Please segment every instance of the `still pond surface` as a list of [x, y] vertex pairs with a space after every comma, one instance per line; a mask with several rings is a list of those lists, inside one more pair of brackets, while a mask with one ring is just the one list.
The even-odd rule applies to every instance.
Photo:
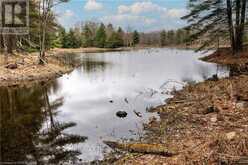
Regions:
[[[112, 52], [70, 55], [66, 56], [65, 60], [75, 63], [81, 63], [82, 65], [69, 74], [65, 75], [51, 83], [38, 84], [31, 87], [15, 88], [0, 88], [1, 128], [1, 161], [11, 161], [48, 160], [51, 155], [54, 162], [66, 159], [75, 160], [75, 155], [84, 162], [101, 159], [103, 158], [104, 153], [110, 150], [103, 144], [102, 140], [113, 140], [138, 139], [143, 135], [143, 123], [147, 123], [151, 116], [159, 117], [155, 114], [146, 111], [150, 108], [159, 105], [164, 104], [166, 98], [170, 97], [169, 91], [182, 88], [187, 82], [198, 82], [208, 78], [217, 73], [222, 75], [226, 75], [226, 70], [215, 65], [200, 61], [198, 58], [204, 56], [204, 54], [194, 52], [190, 50], [166, 49], [152, 49], [138, 50], [127, 52]], [[124, 118], [120, 118], [115, 115], [119, 111], [125, 111], [129, 114]]]

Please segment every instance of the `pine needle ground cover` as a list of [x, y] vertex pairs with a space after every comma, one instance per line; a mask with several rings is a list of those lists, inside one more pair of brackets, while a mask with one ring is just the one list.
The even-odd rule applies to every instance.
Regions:
[[179, 154], [170, 157], [148, 154], [129, 154], [124, 158], [116, 162], [116, 164], [221, 164], [236, 164], [248, 161], [248, 103], [248, 76], [242, 75], [235, 77], [222, 79], [217, 81], [208, 81], [193, 85], [186, 86], [182, 91], [176, 92], [173, 98], [168, 100], [166, 105], [151, 110], [160, 114], [160, 120], [153, 120], [145, 126], [148, 132], [145, 138], [145, 143], [152, 144], [156, 143], [162, 145], [169, 150]]

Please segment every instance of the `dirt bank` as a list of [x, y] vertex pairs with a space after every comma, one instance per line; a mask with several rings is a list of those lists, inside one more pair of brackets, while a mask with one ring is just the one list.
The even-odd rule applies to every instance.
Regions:
[[[145, 164], [149, 165], [166, 164], [179, 164], [177, 165], [187, 164], [248, 164], [248, 82], [248, 75], [233, 76], [235, 77], [226, 78], [215, 81], [208, 80], [204, 82], [193, 85], [188, 85], [182, 90], [174, 93], [174, 97], [167, 100], [167, 104], [158, 107], [151, 110], [152, 112], [156, 112], [161, 116], [159, 121], [153, 120], [145, 126], [147, 133], [142, 143], [163, 145], [169, 151], [177, 154], [169, 157], [151, 154], [146, 154], [128, 153], [121, 159], [114, 162], [116, 164]], [[248, 59], [243, 54], [238, 58], [228, 57], [224, 54], [221, 56], [215, 53], [204, 59], [213, 62], [217, 62], [221, 64], [238, 64], [242, 61]], [[224, 53], [229, 50], [223, 50]]]
[[57, 54], [74, 53], [97, 53], [106, 52], [123, 51], [129, 51], [131, 50], [145, 48], [143, 47], [130, 47], [114, 48], [97, 48], [93, 47], [91, 48], [72, 48], [74, 49], [66, 48], [57, 48], [49, 51], [50, 54]]
[[38, 65], [37, 62], [37, 53], [33, 53], [33, 54], [24, 55], [22, 54], [10, 55], [7, 59], [4, 55], [0, 55], [0, 86], [9, 86], [24, 85], [29, 84], [34, 82], [47, 81], [55, 78], [60, 76], [65, 73], [69, 72], [72, 68], [64, 65], [57, 60], [52, 57], [47, 57], [47, 64], [43, 65]]
[[[122, 48], [111, 49], [105, 48], [87, 48], [69, 49], [65, 49], [59, 48], [48, 51], [46, 59], [48, 64], [42, 65], [37, 65], [37, 59], [38, 53], [33, 53], [29, 54], [25, 53], [17, 53], [14, 55], [9, 55], [7, 59], [3, 54], [0, 54], [0, 86], [9, 86], [24, 85], [36, 82], [51, 80], [58, 77], [63, 75], [65, 73], [69, 72], [73, 69], [72, 66], [65, 65], [58, 57], [69, 53], [97, 53], [101, 52], [120, 51], [127, 51], [135, 49], [140, 49], [143, 47], [127, 48], [126, 47]], [[9, 64], [12, 67], [8, 67]], [[14, 68], [15, 69], [9, 69]]]
[[232, 55], [232, 50], [229, 48], [222, 48], [217, 51], [214, 53], [210, 55], [203, 58], [202, 59], [203, 61], [215, 63], [223, 65], [234, 65], [243, 66], [248, 64], [248, 47], [246, 47], [242, 53], [238, 53], [237, 55]]

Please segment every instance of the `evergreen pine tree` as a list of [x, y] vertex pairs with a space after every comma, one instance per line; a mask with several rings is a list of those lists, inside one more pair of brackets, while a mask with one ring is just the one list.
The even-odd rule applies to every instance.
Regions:
[[120, 46], [124, 46], [124, 38], [123, 40], [124, 36], [124, 32], [120, 26], [117, 31], [119, 41], [120, 45]]
[[92, 37], [93, 35], [88, 25], [85, 25], [83, 31], [83, 46], [86, 47], [92, 47], [93, 45], [93, 41]]
[[62, 48], [66, 48], [67, 47], [66, 44], [66, 32], [64, 28], [60, 30], [62, 31], [58, 32], [61, 34], [59, 34], [61, 42]]
[[106, 47], [111, 48], [117, 48], [123, 46], [123, 40], [122, 39], [117, 32], [113, 32], [107, 42]]
[[176, 44], [175, 43], [175, 32], [173, 30], [169, 30], [167, 33], [167, 37], [170, 45]]
[[163, 30], [160, 34], [160, 42], [161, 46], [165, 46], [166, 44], [166, 35], [167, 35], [165, 30]]
[[206, 46], [210, 47], [215, 45], [215, 43], [219, 42], [220, 36], [222, 40], [229, 40], [232, 49], [234, 54], [242, 50], [243, 48], [243, 43], [245, 24], [247, 21], [247, 0], [189, 0], [188, 6], [190, 13], [182, 18], [187, 20], [191, 24], [186, 28], [191, 29], [192, 34], [189, 40], [199, 40], [203, 41], [203, 46], [199, 49], [206, 47]]
[[76, 36], [74, 31], [72, 30], [74, 29], [70, 29], [69, 33], [63, 32], [62, 36], [63, 35], [64, 36], [63, 39], [62, 44], [63, 48], [79, 48], [81, 46], [81, 42], [80, 38]]
[[133, 44], [134, 46], [138, 44], [140, 40], [140, 37], [138, 31], [135, 30], [133, 33]]
[[95, 46], [100, 48], [104, 48], [105, 47], [106, 39], [106, 35], [105, 28], [104, 24], [101, 24], [96, 33], [95, 40]]

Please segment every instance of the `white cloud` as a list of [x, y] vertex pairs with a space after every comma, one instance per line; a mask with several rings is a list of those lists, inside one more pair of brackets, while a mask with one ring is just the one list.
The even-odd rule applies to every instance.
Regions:
[[99, 20], [105, 23], [111, 23], [117, 26], [127, 27], [130, 26], [135, 29], [141, 29], [145, 31], [160, 29], [171, 29], [180, 27], [184, 26], [184, 22], [179, 18], [181, 17], [187, 13], [187, 10], [183, 8], [172, 8], [168, 9], [165, 7], [150, 1], [146, 1], [140, 2], [142, 1], [137, 1], [130, 5], [122, 5], [118, 6], [117, 12], [118, 13], [103, 17]]
[[130, 12], [130, 8], [129, 7], [124, 5], [120, 5], [118, 8], [118, 13], [121, 14]]
[[138, 15], [146, 13], [148, 13], [155, 14], [153, 13], [160, 14], [158, 15], [162, 18], [170, 17], [171, 18], [179, 18], [186, 14], [187, 12], [187, 10], [185, 9], [178, 9], [176, 8], [168, 9], [164, 7], [160, 6], [157, 4], [153, 3], [149, 1], [145, 1], [147, 2], [136, 2], [131, 5], [127, 6], [128, 5], [120, 5], [118, 8], [118, 14], [127, 14]]
[[75, 16], [75, 13], [72, 11], [68, 9], [64, 12], [60, 12], [60, 11], [56, 14], [58, 14], [58, 21], [62, 24], [64, 24], [65, 22], [69, 22], [67, 21], [72, 19], [71, 18]]
[[85, 10], [92, 11], [96, 11], [104, 9], [103, 8], [103, 7], [102, 3], [100, 3], [95, 0], [88, 0], [84, 7]]
[[187, 10], [185, 9], [172, 9], [168, 10], [167, 14], [164, 16], [168, 15], [167, 16], [174, 18], [179, 18], [183, 16], [187, 13]]
[[73, 12], [70, 10], [66, 10], [63, 15], [63, 17], [70, 17], [74, 16], [74, 12]]
[[166, 10], [167, 9], [151, 2], [137, 2], [129, 6], [125, 5], [120, 5], [118, 8], [118, 13], [121, 14], [128, 13], [135, 14], [139, 14], [151, 12], [165, 12]]
[[123, 26], [134, 25], [134, 26], [138, 24], [143, 24], [144, 26], [149, 25], [150, 25], [156, 22], [156, 20], [154, 19], [142, 16], [126, 14], [118, 14], [116, 15], [106, 16], [100, 19], [103, 22], [107, 23], [111, 23], [121, 26], [121, 25]]
[[68, 10], [62, 11], [61, 10], [56, 12], [57, 16], [58, 15], [57, 19], [60, 24], [67, 28], [70, 27], [75, 24], [76, 20], [78, 20], [77, 16], [72, 10], [66, 9]]

